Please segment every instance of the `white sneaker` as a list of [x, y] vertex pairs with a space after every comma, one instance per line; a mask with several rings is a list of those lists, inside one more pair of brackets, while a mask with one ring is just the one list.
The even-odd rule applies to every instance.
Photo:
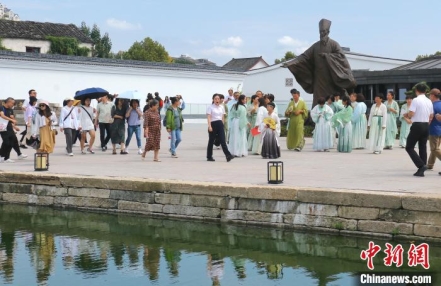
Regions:
[[28, 155], [22, 154], [18, 156], [18, 158], [19, 160], [24, 159], [28, 157]]
[[6, 163], [13, 163], [16, 161], [10, 160], [12, 159], [8, 159], [3, 161]]
[[125, 150], [128, 154], [129, 152], [128, 148], [127, 147]]
[[67, 155], [72, 157], [73, 156], [75, 155], [72, 153], [68, 153]]
[[116, 144], [116, 149], [121, 149], [121, 145], [120, 144]]
[[138, 155], [142, 155], [143, 152], [141, 148], [138, 150]]
[[78, 147], [78, 145], [76, 144], [72, 144], [72, 147]]

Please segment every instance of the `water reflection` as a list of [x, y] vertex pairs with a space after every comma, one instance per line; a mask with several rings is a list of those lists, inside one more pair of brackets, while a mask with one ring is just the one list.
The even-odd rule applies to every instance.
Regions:
[[[291, 285], [294, 280], [301, 285], [350, 285], [353, 272], [366, 271], [366, 263], [359, 258], [361, 250], [366, 248], [369, 240], [360, 238], [352, 238], [299, 233], [283, 230], [275, 230], [180, 221], [163, 220], [123, 215], [110, 215], [22, 206], [0, 205], [0, 276], [3, 283], [14, 285], [62, 285], [67, 278], [70, 285], [82, 284], [95, 285], [135, 285], [148, 283], [157, 285]], [[431, 269], [441, 269], [441, 249], [431, 244]], [[382, 266], [383, 256], [379, 255], [373, 260], [378, 271], [393, 270]], [[394, 270], [405, 271], [410, 269], [405, 267]], [[381, 245], [385, 242], [375, 241]]]

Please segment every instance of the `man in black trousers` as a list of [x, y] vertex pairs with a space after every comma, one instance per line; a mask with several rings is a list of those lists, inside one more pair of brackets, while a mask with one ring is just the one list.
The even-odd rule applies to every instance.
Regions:
[[[413, 99], [407, 117], [411, 119], [412, 123], [406, 144], [406, 150], [412, 160], [418, 169], [414, 176], [424, 177], [424, 173], [427, 169], [427, 142], [429, 134], [429, 125], [433, 117], [434, 111], [432, 102], [426, 96], [426, 87], [423, 83], [416, 84], [416, 91], [417, 97]], [[415, 150], [416, 143], [418, 143], [419, 155]]]

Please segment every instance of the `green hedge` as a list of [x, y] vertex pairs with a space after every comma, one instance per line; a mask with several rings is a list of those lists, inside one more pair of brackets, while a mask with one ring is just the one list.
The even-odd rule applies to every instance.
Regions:
[[51, 42], [50, 51], [48, 51], [52, 54], [70, 55], [75, 56], [88, 56], [90, 51], [90, 49], [86, 47], [80, 47], [77, 39], [68, 37], [59, 37], [49, 36], [45, 38]]

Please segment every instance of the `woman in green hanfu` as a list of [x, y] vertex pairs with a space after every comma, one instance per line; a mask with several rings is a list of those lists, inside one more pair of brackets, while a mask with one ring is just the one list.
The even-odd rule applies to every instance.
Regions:
[[342, 101], [344, 108], [337, 113], [332, 117], [332, 125], [336, 128], [338, 136], [338, 141], [337, 148], [338, 152], [343, 152], [350, 153], [352, 150], [352, 140], [353, 142], [352, 133], [352, 125], [351, 121], [353, 110], [351, 106], [350, 100], [348, 96], [344, 95], [342, 98]]
[[387, 118], [386, 129], [385, 144], [385, 148], [383, 149], [389, 149], [389, 150], [393, 148], [395, 144], [396, 136], [398, 132], [397, 123], [397, 119], [400, 113], [399, 111], [399, 107], [398, 103], [394, 100], [394, 92], [390, 90], [387, 94], [387, 100], [385, 104], [387, 109]]
[[289, 104], [285, 112], [285, 116], [289, 119], [289, 125], [288, 129], [286, 142], [288, 150], [293, 150], [300, 152], [303, 148], [305, 143], [304, 134], [304, 122], [308, 116], [308, 110], [305, 102], [300, 99], [300, 93], [297, 89], [292, 89], [291, 92], [293, 99]]

